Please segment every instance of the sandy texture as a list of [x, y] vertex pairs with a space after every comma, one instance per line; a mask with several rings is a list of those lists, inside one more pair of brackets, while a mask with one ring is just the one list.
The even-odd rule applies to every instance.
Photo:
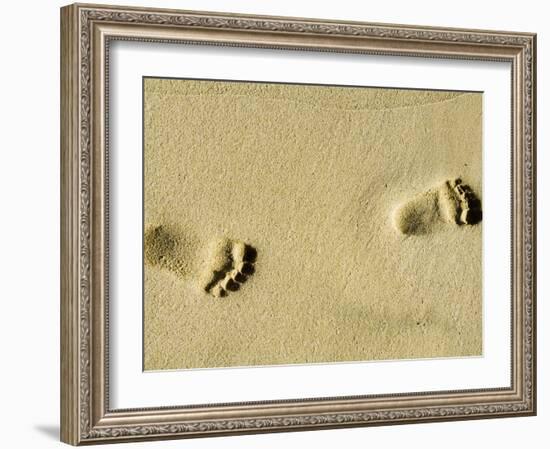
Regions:
[[[448, 191], [450, 203], [438, 189], [460, 178], [475, 194], [478, 207], [482, 202], [481, 180], [482, 94], [385, 89], [150, 79], [144, 81], [144, 207], [145, 211], [144, 366], [148, 370], [480, 355], [482, 351], [482, 224], [461, 224], [465, 200]], [[244, 261], [244, 244], [255, 250], [252, 270], [240, 274]], [[213, 288], [225, 280], [225, 295]]]

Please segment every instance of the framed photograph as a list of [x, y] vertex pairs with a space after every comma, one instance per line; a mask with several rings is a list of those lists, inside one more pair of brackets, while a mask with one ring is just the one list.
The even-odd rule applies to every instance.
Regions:
[[61, 440], [72, 445], [114, 442], [534, 415], [536, 411], [536, 317], [535, 142], [536, 35], [522, 33], [76, 4], [61, 8]]

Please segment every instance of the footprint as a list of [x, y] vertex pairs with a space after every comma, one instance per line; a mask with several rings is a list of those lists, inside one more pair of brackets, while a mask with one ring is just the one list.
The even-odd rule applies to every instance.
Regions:
[[431, 233], [443, 225], [451, 223], [458, 225], [474, 225], [480, 222], [482, 218], [481, 202], [469, 186], [462, 183], [461, 179], [446, 180], [442, 185], [431, 189], [407, 201], [398, 207], [394, 212], [393, 221], [396, 230], [403, 234], [410, 235], [419, 235]]
[[157, 266], [168, 270], [180, 277], [184, 277], [189, 271], [183, 255], [185, 249], [181, 239], [176, 236], [163, 226], [154, 226], [147, 229], [144, 235], [144, 258], [147, 263], [153, 266]]
[[[204, 290], [216, 297], [226, 296], [231, 291], [237, 291], [240, 287], [255, 270], [254, 264], [257, 256], [256, 250], [251, 246], [241, 241], [236, 241], [224, 238], [214, 242], [210, 250], [207, 267], [203, 270], [203, 276], [198, 279]], [[186, 278], [191, 272], [196, 273], [197, 266], [191, 269], [191, 258], [186, 256], [191, 252], [188, 247], [191, 242], [185, 242], [175, 233], [170, 231], [167, 227], [161, 225], [149, 227], [144, 234], [144, 261], [152, 266], [156, 266], [170, 271], [180, 278]]]
[[241, 241], [235, 241], [225, 238], [215, 241], [212, 247], [208, 265], [205, 269], [201, 284], [204, 290], [216, 297], [224, 297], [231, 291], [237, 291], [249, 276], [253, 274], [255, 270], [254, 263], [256, 261], [257, 253], [253, 247]]

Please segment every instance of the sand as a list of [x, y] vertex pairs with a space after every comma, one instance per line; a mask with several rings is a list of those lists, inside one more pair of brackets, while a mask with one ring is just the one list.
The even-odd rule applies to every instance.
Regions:
[[[474, 356], [482, 354], [482, 225], [480, 213], [482, 202], [482, 94], [474, 93], [145, 78], [144, 91], [144, 369], [151, 370]], [[469, 190], [456, 190], [457, 182]]]

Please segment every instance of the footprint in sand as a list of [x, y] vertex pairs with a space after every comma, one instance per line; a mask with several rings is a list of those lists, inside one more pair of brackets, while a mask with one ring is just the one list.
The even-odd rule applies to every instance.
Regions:
[[401, 205], [394, 211], [393, 222], [395, 227], [400, 233], [408, 235], [419, 235], [431, 233], [443, 225], [449, 224], [462, 225], [474, 225], [480, 222], [482, 218], [481, 202], [469, 186], [462, 183], [461, 179], [446, 181], [442, 184], [414, 197]]
[[241, 241], [236, 241], [224, 238], [217, 241], [212, 245], [208, 263], [204, 270], [204, 274], [201, 283], [204, 290], [216, 297], [222, 297], [227, 295], [231, 291], [237, 291], [240, 287], [255, 270], [254, 263], [256, 261], [257, 253], [253, 247]]
[[186, 248], [181, 239], [164, 226], [154, 226], [147, 229], [144, 235], [144, 258], [146, 262], [153, 266], [157, 266], [166, 269], [170, 271], [179, 277], [185, 277], [189, 270], [188, 264], [186, 263], [187, 259], [185, 256]]
[[[212, 245], [199, 281], [202, 289], [216, 297], [222, 297], [227, 295], [229, 291], [237, 291], [241, 286], [255, 270], [254, 264], [257, 256], [257, 251], [251, 246], [243, 242], [224, 238], [216, 241]], [[178, 235], [161, 225], [148, 228], [144, 235], [144, 258], [147, 263], [167, 270], [183, 279], [195, 271], [190, 265], [189, 249]]]

